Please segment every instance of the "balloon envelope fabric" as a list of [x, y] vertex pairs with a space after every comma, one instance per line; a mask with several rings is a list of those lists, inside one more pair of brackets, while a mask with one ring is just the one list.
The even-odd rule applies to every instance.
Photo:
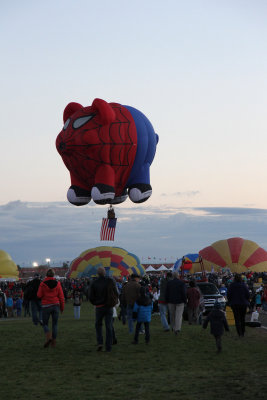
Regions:
[[14, 261], [12, 259], [9, 254], [2, 250], [0, 250], [0, 279], [13, 279], [17, 280], [19, 279], [19, 275], [18, 268]]
[[184, 271], [190, 271], [192, 267], [192, 263], [193, 263], [199, 260], [199, 254], [197, 253], [198, 254], [192, 253], [194, 254], [189, 253], [191, 254], [186, 254], [185, 256], [181, 258], [176, 261], [173, 267], [173, 271], [180, 271], [180, 267], [181, 269], [183, 259], [185, 260], [184, 267]]
[[89, 278], [97, 275], [97, 269], [101, 266], [105, 268], [107, 276], [120, 277], [124, 277], [134, 273], [143, 276], [145, 273], [145, 269], [140, 263], [139, 258], [135, 255], [122, 248], [109, 246], [102, 246], [90, 249], [89, 249], [81, 253], [80, 256], [73, 260], [70, 266], [70, 270], [68, 274], [68, 278]]
[[267, 271], [267, 252], [256, 243], [252, 241], [237, 237], [227, 239], [218, 241], [198, 252], [202, 256], [205, 269], [209, 270], [212, 266], [216, 269], [228, 267], [233, 272], [241, 273], [250, 270], [254, 272], [260, 272]]

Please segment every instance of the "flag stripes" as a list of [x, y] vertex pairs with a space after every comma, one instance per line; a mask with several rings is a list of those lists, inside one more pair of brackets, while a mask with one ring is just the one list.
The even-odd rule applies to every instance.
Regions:
[[102, 218], [102, 224], [100, 234], [100, 240], [113, 241], [115, 241], [114, 240], [116, 225], [117, 218]]

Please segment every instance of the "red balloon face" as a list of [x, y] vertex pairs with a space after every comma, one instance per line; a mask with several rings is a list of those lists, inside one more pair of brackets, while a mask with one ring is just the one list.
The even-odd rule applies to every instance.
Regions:
[[[101, 103], [98, 109], [95, 107], [82, 107], [67, 118], [63, 128], [56, 140], [56, 147], [71, 175], [80, 186], [90, 191], [95, 182], [95, 176], [97, 171], [101, 166], [106, 165], [111, 166], [115, 174], [115, 191], [116, 195], [120, 195], [123, 191], [131, 171], [132, 166], [134, 162], [137, 145], [137, 137], [135, 125], [132, 117], [128, 110], [122, 106], [114, 103], [106, 104], [105, 109], [106, 114], [104, 116]], [[110, 117], [106, 112], [110, 110]], [[105, 176], [102, 183], [105, 183]]]

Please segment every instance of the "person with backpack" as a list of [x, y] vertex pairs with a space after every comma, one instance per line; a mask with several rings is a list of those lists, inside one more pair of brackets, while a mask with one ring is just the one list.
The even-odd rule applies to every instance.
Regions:
[[144, 324], [145, 328], [145, 340], [146, 344], [148, 344], [150, 340], [150, 326], [152, 310], [153, 306], [152, 307], [152, 302], [151, 295], [147, 293], [145, 287], [142, 286], [140, 289], [140, 296], [136, 301], [133, 308], [133, 320], [137, 320], [135, 332], [134, 340], [131, 344], [138, 344], [138, 339], [141, 328], [142, 323]]
[[97, 344], [97, 351], [102, 351], [103, 347], [103, 339], [102, 326], [103, 320], [105, 321], [106, 335], [106, 339], [105, 346], [106, 352], [110, 352], [112, 348], [113, 338], [113, 307], [117, 304], [118, 300], [118, 293], [116, 285], [113, 279], [106, 277], [106, 273], [105, 268], [101, 266], [102, 267], [98, 267], [97, 272], [98, 277], [92, 282], [90, 290], [90, 294], [89, 298], [91, 303], [95, 306], [95, 324]]
[[77, 290], [74, 290], [73, 294], [73, 298], [74, 314], [74, 318], [76, 319], [80, 319], [80, 310], [82, 301], [82, 297], [81, 293]]

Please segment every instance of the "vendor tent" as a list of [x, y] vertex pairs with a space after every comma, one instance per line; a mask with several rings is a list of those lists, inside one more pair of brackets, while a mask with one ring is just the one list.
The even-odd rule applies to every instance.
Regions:
[[156, 270], [159, 271], [166, 271], [169, 269], [167, 268], [163, 265], [162, 265]]
[[151, 265], [146, 269], [145, 273], [146, 272], [155, 272], [156, 271], [154, 267]]

